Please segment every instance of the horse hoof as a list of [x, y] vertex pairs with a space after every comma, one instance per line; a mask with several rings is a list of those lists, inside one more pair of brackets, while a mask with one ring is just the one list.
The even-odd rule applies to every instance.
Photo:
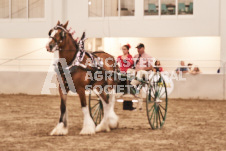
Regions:
[[58, 125], [51, 131], [50, 135], [67, 135], [68, 133], [68, 128], [63, 126], [65, 125], [61, 122], [62, 123], [58, 123]]
[[113, 129], [117, 129], [119, 126], [119, 122], [115, 122], [117, 123], [110, 123], [110, 128]]
[[103, 125], [104, 124], [99, 124], [96, 128], [96, 132], [107, 131], [105, 132], [110, 132], [110, 128], [107, 124]]
[[95, 134], [95, 128], [91, 127], [85, 127], [81, 130], [80, 135], [91, 135]]
[[119, 119], [117, 115], [115, 115], [109, 118], [109, 126], [111, 129], [115, 129], [118, 128], [119, 124], [118, 119]]

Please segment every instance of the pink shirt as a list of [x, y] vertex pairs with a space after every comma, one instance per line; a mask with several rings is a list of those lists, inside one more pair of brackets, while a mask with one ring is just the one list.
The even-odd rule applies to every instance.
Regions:
[[[146, 67], [148, 67], [153, 66], [154, 62], [153, 63], [153, 58], [149, 55], [147, 53], [143, 53], [140, 58], [139, 62], [136, 64], [136, 68], [134, 69], [138, 70], [142, 70]], [[138, 54], [134, 56], [134, 63], [135, 65], [137, 58], [138, 60], [139, 55], [140, 54]]]

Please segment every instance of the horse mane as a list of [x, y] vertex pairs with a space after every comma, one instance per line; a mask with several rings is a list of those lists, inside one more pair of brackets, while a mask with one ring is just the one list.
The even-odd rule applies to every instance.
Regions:
[[[79, 45], [77, 41], [75, 40], [74, 39], [71, 33], [65, 28], [68, 32], [68, 34], [73, 41], [73, 43], [76, 48], [76, 50], [79, 50]], [[63, 27], [64, 29], [63, 24], [59, 24], [61, 25], [57, 25]]]
[[79, 45], [77, 41], [75, 40], [74, 39], [71, 33], [69, 33], [70, 37], [73, 41], [73, 43], [76, 48], [77, 51], [79, 49]]

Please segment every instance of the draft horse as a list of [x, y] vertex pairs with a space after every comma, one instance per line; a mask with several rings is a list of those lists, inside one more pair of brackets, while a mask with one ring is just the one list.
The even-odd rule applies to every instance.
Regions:
[[[113, 75], [108, 77], [106, 81], [105, 77], [101, 80], [93, 80], [85, 78], [88, 71], [87, 69], [91, 71], [95, 72], [93, 67], [87, 65], [87, 68], [79, 67], [74, 70], [74, 71], [70, 73], [76, 91], [79, 96], [84, 117], [83, 126], [82, 130], [80, 132], [81, 135], [89, 135], [94, 134], [97, 132], [106, 131], [110, 131], [110, 130], [118, 127], [118, 116], [114, 113], [115, 95], [115, 91], [113, 87], [118, 83], [114, 79]], [[78, 43], [76, 43], [71, 34], [67, 29], [68, 21], [63, 25], [58, 21], [57, 25], [50, 31], [55, 30], [55, 34], [51, 37], [50, 42], [47, 43], [46, 48], [48, 52], [53, 52], [57, 50], [59, 51], [59, 58], [64, 58], [69, 67], [76, 58], [77, 53], [79, 52], [79, 48]], [[96, 126], [90, 115], [88, 106], [87, 105], [85, 93], [86, 86], [90, 84], [94, 87], [97, 85], [101, 86], [108, 85], [108, 94], [103, 91], [101, 93], [99, 87], [93, 91], [100, 97], [103, 104], [104, 110], [104, 116], [100, 124]], [[50, 135], [64, 135], [68, 134], [67, 111], [66, 103], [67, 95], [70, 90], [67, 86], [65, 94], [59, 85], [59, 92], [61, 100], [60, 110], [61, 114], [59, 120], [59, 122], [55, 128], [51, 131]], [[94, 52], [94, 56], [101, 58], [103, 61], [103, 68], [107, 71], [113, 71], [113, 73], [116, 69], [116, 67], [112, 65], [115, 63], [114, 57], [104, 52]], [[86, 53], [84, 57], [80, 64], [85, 64], [88, 58], [89, 59], [91, 58]], [[63, 83], [67, 83], [66, 79], [64, 74], [61, 74], [61, 76]]]

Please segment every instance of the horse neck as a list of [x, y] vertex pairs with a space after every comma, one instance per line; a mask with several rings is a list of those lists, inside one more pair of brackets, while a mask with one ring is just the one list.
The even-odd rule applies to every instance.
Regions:
[[68, 36], [67, 40], [66, 38], [66, 43], [64, 47], [63, 47], [61, 51], [59, 51], [59, 58], [65, 58], [68, 66], [73, 60], [75, 55], [76, 55], [77, 51], [76, 46], [75, 46], [72, 38]]

